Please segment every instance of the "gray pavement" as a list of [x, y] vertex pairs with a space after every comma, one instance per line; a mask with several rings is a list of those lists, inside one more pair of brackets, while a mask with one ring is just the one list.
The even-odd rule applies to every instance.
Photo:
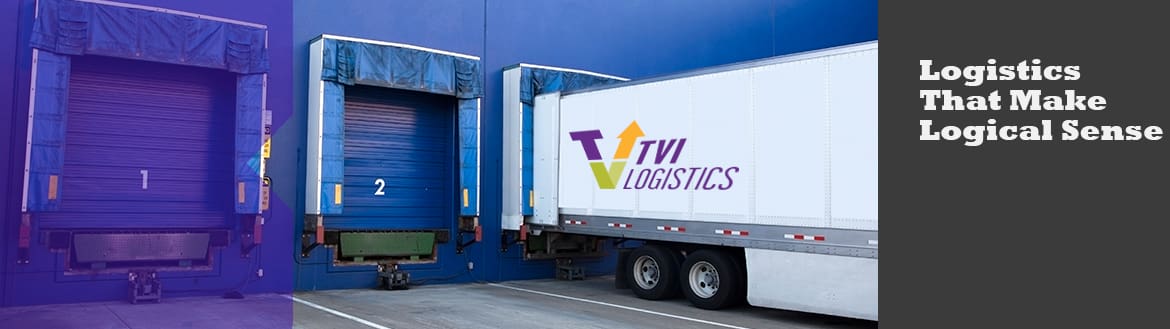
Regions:
[[[346, 290], [297, 293], [297, 298], [389, 328], [670, 328], [674, 329], [695, 328], [877, 328], [876, 322], [745, 306], [717, 311], [704, 310], [693, 307], [684, 299], [653, 301], [638, 299], [628, 290], [614, 289], [612, 277], [600, 277], [582, 281], [537, 280], [508, 282], [496, 284], [474, 284], [423, 286], [401, 291]], [[295, 319], [297, 328], [333, 328], [336, 324], [323, 318], [343, 318], [317, 309], [297, 306]], [[351, 328], [371, 328], [360, 324]]]
[[293, 302], [285, 296], [269, 294], [265, 295], [250, 295], [243, 299], [224, 299], [215, 297], [165, 298], [159, 303], [130, 304], [122, 301], [97, 303], [45, 305], [22, 307], [0, 308], [0, 328], [61, 329], [86, 328], [119, 329], [155, 328], [162, 329], [210, 328], [237, 329], [286, 329], [292, 326]]
[[174, 328], [230, 328], [253, 329], [280, 328], [378, 329], [389, 328], [589, 328], [607, 329], [626, 328], [788, 328], [799, 329], [826, 328], [877, 328], [876, 322], [745, 306], [719, 311], [704, 310], [693, 307], [684, 299], [652, 301], [638, 299], [628, 290], [614, 289], [612, 277], [598, 277], [580, 281], [541, 280], [420, 286], [398, 291], [368, 290], [338, 290], [295, 293], [295, 301], [284, 295], [250, 295], [243, 299], [226, 299], [210, 297], [164, 299], [162, 303], [133, 305], [123, 302], [113, 302], [0, 308], [0, 328], [99, 328], [103, 329]]

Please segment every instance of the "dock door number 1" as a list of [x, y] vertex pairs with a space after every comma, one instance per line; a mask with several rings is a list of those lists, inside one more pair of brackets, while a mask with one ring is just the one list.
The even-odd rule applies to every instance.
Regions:
[[148, 170], [142, 169], [144, 170], [140, 170], [140, 174], [142, 175], [142, 188], [143, 190], [147, 190], [148, 186], [148, 180], [149, 174]]

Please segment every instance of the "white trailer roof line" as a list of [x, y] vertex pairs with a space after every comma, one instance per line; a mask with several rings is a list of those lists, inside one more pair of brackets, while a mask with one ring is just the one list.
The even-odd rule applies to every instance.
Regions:
[[879, 41], [869, 41], [860, 43], [844, 45], [822, 49], [801, 52], [778, 56], [698, 69], [665, 75], [650, 77], [611, 84], [575, 90], [567, 90], [562, 92], [562, 96], [591, 92], [600, 90], [620, 88], [643, 84], [684, 78], [716, 73], [797, 61], [876, 49]]

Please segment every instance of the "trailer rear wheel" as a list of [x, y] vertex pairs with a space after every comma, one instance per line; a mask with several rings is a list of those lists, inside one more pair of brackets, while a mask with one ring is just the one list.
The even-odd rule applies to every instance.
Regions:
[[681, 276], [683, 293], [694, 306], [705, 309], [720, 309], [737, 304], [741, 301], [744, 290], [743, 271], [729, 254], [713, 250], [700, 250], [688, 255], [682, 266]]
[[627, 270], [629, 274], [627, 278], [630, 287], [638, 297], [645, 299], [656, 300], [677, 296], [680, 287], [677, 282], [679, 265], [679, 260], [669, 248], [656, 245], [643, 245], [629, 254]]

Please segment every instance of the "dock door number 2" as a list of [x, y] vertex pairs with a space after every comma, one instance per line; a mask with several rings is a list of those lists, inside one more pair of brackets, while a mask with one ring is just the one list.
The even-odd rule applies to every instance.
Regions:
[[381, 178], [377, 178], [374, 183], [378, 186], [378, 187], [374, 194], [374, 195], [378, 196], [382, 196], [385, 195], [384, 189], [386, 184], [385, 180]]

